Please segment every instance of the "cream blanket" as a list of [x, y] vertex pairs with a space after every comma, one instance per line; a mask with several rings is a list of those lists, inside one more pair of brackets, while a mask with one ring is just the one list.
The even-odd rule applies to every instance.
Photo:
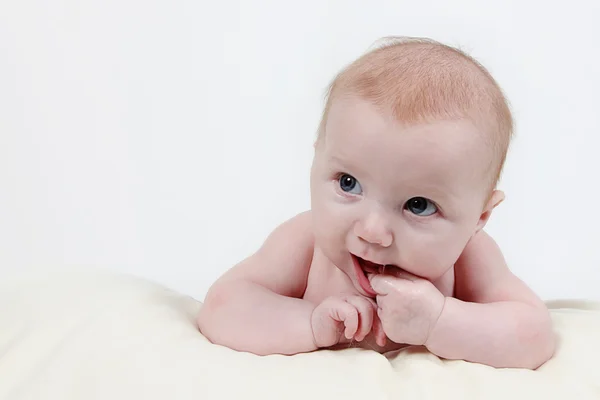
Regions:
[[94, 273], [40, 274], [3, 282], [0, 287], [0, 399], [144, 399], [327, 399], [571, 399], [600, 399], [600, 305], [578, 301], [549, 303], [560, 340], [556, 356], [537, 371], [492, 368], [460, 361], [443, 361], [419, 348], [410, 348], [384, 356], [367, 350], [321, 351], [309, 354], [259, 357], [248, 353], [240, 353], [209, 343], [196, 329], [194, 319], [201, 304], [193, 299], [138, 278], [95, 272]]

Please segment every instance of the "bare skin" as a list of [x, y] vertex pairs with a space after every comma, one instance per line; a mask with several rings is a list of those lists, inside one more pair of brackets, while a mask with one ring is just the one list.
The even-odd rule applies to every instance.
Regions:
[[467, 121], [440, 121], [422, 125], [402, 126], [360, 99], [348, 98], [333, 105], [328, 119], [326, 140], [317, 146], [311, 176], [311, 209], [282, 224], [269, 237], [257, 252], [227, 272], [210, 288], [198, 318], [199, 329], [210, 341], [238, 350], [260, 354], [294, 354], [323, 348], [357, 346], [384, 352], [409, 344], [426, 346], [432, 353], [447, 359], [460, 359], [500, 367], [536, 368], [552, 356], [556, 344], [549, 315], [542, 301], [521, 281], [511, 273], [497, 245], [483, 230], [493, 210], [504, 198], [500, 191], [489, 192], [489, 179], [479, 171], [486, 171], [491, 156], [481, 133]]

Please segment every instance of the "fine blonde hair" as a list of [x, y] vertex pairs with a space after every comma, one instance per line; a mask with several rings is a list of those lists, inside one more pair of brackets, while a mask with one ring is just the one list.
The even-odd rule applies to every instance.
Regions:
[[496, 156], [489, 162], [494, 187], [501, 174], [513, 131], [513, 120], [508, 103], [500, 87], [491, 75], [481, 64], [461, 50], [430, 39], [420, 38], [390, 37], [380, 40], [377, 46], [344, 68], [332, 81], [326, 93], [326, 101], [318, 131], [317, 144], [325, 137], [327, 118], [333, 101], [340, 95], [355, 95], [370, 102], [384, 111], [393, 115], [397, 121], [408, 124], [421, 123], [434, 120], [470, 119], [481, 130]]

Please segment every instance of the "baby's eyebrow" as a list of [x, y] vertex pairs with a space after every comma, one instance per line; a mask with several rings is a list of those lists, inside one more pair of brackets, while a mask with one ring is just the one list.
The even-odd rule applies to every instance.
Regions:
[[337, 164], [337, 165], [346, 167], [349, 163], [348, 160], [335, 154], [332, 154], [328, 156], [329, 160], [329, 161]]
[[[417, 184], [415, 185], [406, 185], [403, 191], [405, 196], [408, 192], [410, 196], [415, 197], [417, 196], [426, 198], [437, 203], [448, 203], [452, 201], [455, 196], [453, 192], [449, 188], [445, 188], [441, 186], [437, 185], [433, 185], [423, 186]], [[444, 204], [438, 204], [441, 206]]]
[[329, 159], [335, 161], [342, 162], [348, 157], [343, 157], [343, 154], [339, 154], [339, 152], [333, 152], [329, 153]]

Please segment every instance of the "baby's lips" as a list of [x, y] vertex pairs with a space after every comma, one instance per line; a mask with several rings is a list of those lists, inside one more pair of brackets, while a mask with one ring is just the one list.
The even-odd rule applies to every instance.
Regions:
[[378, 268], [370, 267], [365, 268], [365, 272], [368, 278], [368, 275], [380, 274], [384, 274], [386, 271], [386, 266], [384, 265], [380, 265]]
[[396, 266], [389, 264], [379, 264], [359, 258], [357, 257], [360, 266], [365, 274], [385, 274], [390, 268], [394, 268]]
[[372, 291], [374, 296], [378, 295], [377, 294], [377, 293], [373, 287], [371, 283], [372, 282], [372, 278], [378, 275], [379, 274], [373, 273], [367, 273], [366, 276], [369, 283], [370, 290]]

